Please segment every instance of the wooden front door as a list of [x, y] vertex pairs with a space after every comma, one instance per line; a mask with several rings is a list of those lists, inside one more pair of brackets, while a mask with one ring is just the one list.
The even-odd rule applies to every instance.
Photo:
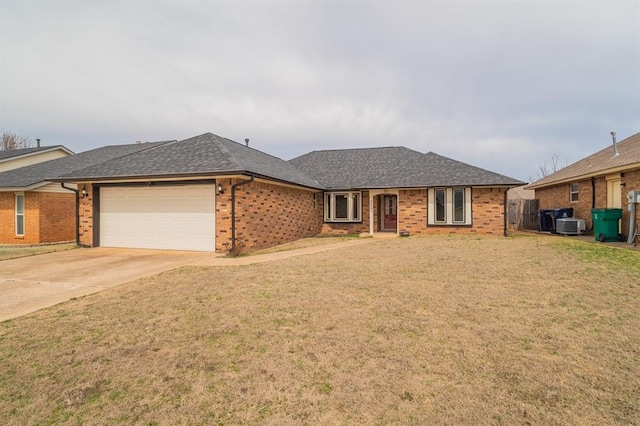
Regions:
[[395, 231], [397, 228], [397, 195], [382, 195], [382, 207], [381, 211], [382, 215], [382, 231]]

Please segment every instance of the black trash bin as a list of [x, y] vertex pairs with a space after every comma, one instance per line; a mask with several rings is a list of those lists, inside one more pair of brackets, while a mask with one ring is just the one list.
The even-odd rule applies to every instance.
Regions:
[[539, 212], [539, 216], [538, 231], [545, 232], [550, 232], [554, 228], [553, 217], [553, 209], [541, 209]]

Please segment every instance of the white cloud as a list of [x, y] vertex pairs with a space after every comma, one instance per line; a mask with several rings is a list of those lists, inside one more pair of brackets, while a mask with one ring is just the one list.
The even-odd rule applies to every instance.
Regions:
[[287, 159], [313, 149], [358, 146], [403, 145], [423, 151], [432, 151], [524, 180], [536, 173], [539, 165], [555, 154], [572, 162], [609, 144], [607, 133], [615, 127], [621, 139], [638, 131], [640, 111], [640, 26], [640, 3], [633, 1], [424, 1], [320, 2], [286, 1], [113, 1], [100, 3], [69, 0], [4, 3], [0, 15], [0, 127], [83, 151], [101, 144], [188, 137], [208, 130], [240, 141], [249, 136], [256, 147]]

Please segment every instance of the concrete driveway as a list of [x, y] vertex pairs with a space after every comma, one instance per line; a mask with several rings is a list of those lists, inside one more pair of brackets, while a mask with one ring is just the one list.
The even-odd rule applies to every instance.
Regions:
[[245, 257], [227, 258], [212, 253], [154, 250], [102, 248], [78, 249], [0, 261], [0, 321], [17, 317], [81, 296], [93, 293], [138, 279], [183, 266], [193, 265], [200, 266], [237, 266], [274, 261], [369, 243], [374, 239], [356, 239], [336, 243]]
[[207, 263], [217, 256], [211, 253], [129, 249], [93, 248], [91, 249], [79, 249], [0, 261], [0, 321], [13, 318], [81, 296], [97, 292], [104, 289], [186, 265]]

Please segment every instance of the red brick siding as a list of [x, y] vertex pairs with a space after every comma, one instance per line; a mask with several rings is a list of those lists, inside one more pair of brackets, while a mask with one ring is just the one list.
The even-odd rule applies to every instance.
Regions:
[[[254, 249], [267, 247], [318, 234], [332, 235], [350, 233], [361, 233], [369, 231], [369, 192], [362, 191], [362, 223], [324, 223], [323, 194], [310, 191], [262, 182], [254, 182], [236, 188], [236, 244], [243, 249]], [[480, 189], [472, 189], [473, 226], [427, 226], [427, 189], [400, 190], [398, 197], [398, 222], [400, 231], [407, 230], [413, 234], [434, 233], [460, 233], [501, 234], [503, 230], [503, 210], [504, 190], [498, 188]], [[216, 196], [216, 250], [225, 252], [231, 248], [231, 186], [242, 179], [218, 179], [225, 189], [224, 193]], [[86, 185], [88, 196], [80, 199], [80, 219], [79, 228], [81, 245], [93, 246], [93, 192], [90, 185]], [[374, 201], [374, 232], [379, 230], [379, 196]], [[84, 184], [80, 183], [78, 187], [82, 188]]]
[[[318, 192], [314, 199], [314, 192], [296, 188], [282, 186], [263, 182], [253, 182], [249, 184], [237, 187], [235, 196], [236, 200], [236, 247], [247, 249], [255, 249], [273, 246], [302, 238], [317, 235], [321, 230], [322, 194]], [[220, 181], [228, 190], [217, 198], [217, 206], [216, 227], [217, 231], [216, 250], [225, 251], [231, 248], [231, 184], [241, 180], [234, 180], [227, 182]]]
[[39, 217], [40, 221], [39, 225], [40, 229], [40, 243], [46, 243], [68, 241], [75, 241], [76, 236], [75, 233], [76, 215], [75, 208], [75, 193], [71, 192], [67, 193], [55, 193], [41, 192], [36, 194], [39, 202], [40, 213]]
[[25, 205], [25, 235], [21, 237], [15, 235], [15, 196], [14, 192], [6, 193], [0, 193], [0, 244], [35, 244], [75, 240], [75, 207], [74, 194], [26, 191], [24, 195]]
[[86, 198], [80, 195], [79, 202], [79, 241], [80, 245], [91, 247], [94, 244], [93, 239], [93, 189], [91, 184], [82, 183], [78, 184], [78, 190], [86, 189], [87, 194]]
[[[457, 226], [427, 225], [428, 196], [427, 189], [400, 190], [398, 196], [398, 231], [408, 231], [412, 234], [425, 234], [429, 233], [440, 234], [460, 233], [491, 234], [502, 235], [504, 227], [504, 189], [498, 188], [473, 188], [472, 193], [472, 215], [473, 221], [471, 226]], [[322, 227], [322, 234], [361, 233], [369, 233], [369, 223], [368, 192], [363, 192], [363, 222], [355, 224], [324, 223]], [[374, 204], [374, 232], [379, 231], [379, 212], [378, 205], [380, 196], [376, 196]]]
[[399, 231], [408, 231], [412, 234], [419, 234], [427, 232], [427, 205], [428, 197], [426, 189], [414, 189], [410, 190], [401, 190], [398, 199], [398, 227]]
[[506, 189], [502, 188], [474, 188], [472, 191], [472, 204], [473, 226], [468, 232], [482, 234], [504, 234], [504, 200]]

